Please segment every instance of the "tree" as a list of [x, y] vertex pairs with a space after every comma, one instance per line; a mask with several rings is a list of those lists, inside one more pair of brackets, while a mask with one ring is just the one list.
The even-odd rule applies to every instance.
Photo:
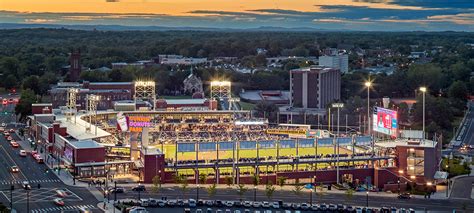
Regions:
[[259, 175], [255, 173], [252, 177], [252, 181], [254, 186], [258, 186], [260, 183], [260, 179]]
[[349, 189], [345, 191], [346, 201], [351, 201], [353, 197], [355, 191], [353, 189]]
[[26, 116], [31, 114], [32, 112], [31, 104], [38, 102], [36, 96], [32, 90], [26, 89], [28, 90], [23, 90], [21, 94], [19, 103], [15, 106], [15, 113], [16, 115], [20, 115], [19, 120], [22, 121], [27, 118], [26, 117]]
[[157, 192], [160, 190], [161, 190], [160, 185], [161, 185], [161, 181], [159, 176], [154, 176], [152, 180], [153, 185], [152, 190], [152, 191], [156, 193]]
[[300, 196], [304, 187], [302, 184], [300, 184], [298, 179], [297, 179], [295, 184], [294, 185], [293, 193], [298, 196]]
[[451, 65], [451, 67], [450, 68], [453, 74], [455, 80], [462, 81], [466, 81], [470, 78], [471, 74], [471, 70], [469, 68], [465, 63], [461, 62], [457, 62], [456, 64]]
[[217, 191], [217, 186], [215, 183], [211, 185], [207, 188], [207, 192], [210, 198], [213, 198], [215, 195]]
[[316, 189], [315, 187], [316, 194], [320, 200], [321, 201], [325, 194], [324, 189], [324, 185], [321, 183], [320, 185], [316, 186]]
[[201, 184], [205, 184], [207, 179], [207, 175], [204, 173], [199, 173], [199, 183]]
[[438, 91], [441, 87], [441, 83], [444, 82], [441, 68], [439, 66], [432, 64], [415, 64], [410, 66], [407, 75], [407, 80], [411, 87], [412, 91], [420, 86], [426, 86], [430, 88], [434, 91]]
[[5, 79], [3, 83], [3, 86], [6, 88], [4, 89], [9, 89], [7, 90], [14, 88], [18, 85], [17, 79], [14, 75], [10, 74], [11, 75], [8, 75]]
[[39, 77], [35, 75], [33, 75], [28, 77], [23, 80], [22, 88], [25, 90], [27, 89], [31, 89], [35, 94], [41, 94], [40, 87]]
[[187, 177], [183, 174], [179, 175], [176, 175], [175, 178], [175, 182], [176, 184], [180, 184], [180, 188], [183, 194], [183, 196], [184, 198], [185, 194], [188, 189], [188, 182]]
[[464, 101], [467, 97], [468, 93], [468, 90], [465, 83], [461, 81], [454, 81], [449, 88], [448, 92], [448, 96], [451, 98], [455, 99], [462, 100]]
[[239, 197], [241, 201], [244, 195], [248, 190], [247, 186], [246, 188], [244, 184], [238, 184], [236, 188], [237, 189], [237, 193], [239, 196]]
[[284, 185], [285, 185], [287, 178], [283, 176], [279, 176], [277, 179], [277, 185], [280, 186], [281, 191], [282, 190]]
[[266, 185], [265, 189], [265, 193], [268, 199], [271, 200], [271, 198], [272, 198], [275, 191], [275, 187], [274, 187], [272, 182], [270, 180]]
[[225, 176], [224, 181], [225, 179], [225, 182], [228, 187], [229, 189], [233, 183], [233, 178], [230, 176]]
[[261, 101], [256, 104], [254, 109], [257, 113], [256, 117], [257, 116], [260, 117], [264, 117], [269, 119], [269, 121], [276, 121], [276, 119], [278, 108], [275, 104], [264, 101]]

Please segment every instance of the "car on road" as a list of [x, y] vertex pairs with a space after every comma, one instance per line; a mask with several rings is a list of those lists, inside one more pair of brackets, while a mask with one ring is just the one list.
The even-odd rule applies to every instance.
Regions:
[[6, 126], [6, 123], [2, 123], [1, 126], [4, 127]]
[[7, 105], [8, 104], [8, 100], [7, 99], [3, 99], [2, 102], [3, 105]]
[[36, 151], [32, 151], [31, 150], [30, 155], [33, 157], [39, 153]]
[[31, 188], [31, 186], [28, 181], [23, 181], [22, 184], [22, 188], [28, 190], [32, 189]]
[[10, 133], [14, 133], [16, 131], [14, 129], [10, 129], [9, 131]]
[[146, 189], [144, 185], [139, 185], [137, 186], [133, 188], [132, 187], [132, 191], [138, 191], [136, 192], [141, 191], [146, 191]]
[[13, 140], [14, 139], [10, 136], [8, 136], [7, 139], [9, 141]]
[[12, 173], [16, 173], [19, 172], [19, 168], [16, 166], [12, 166], [10, 169], [10, 170]]
[[9, 136], [9, 135], [8, 131], [3, 131], [4, 136]]
[[124, 193], [125, 191], [126, 190], [122, 187], [120, 187], [114, 188], [116, 187], [113, 187], [109, 188], [109, 193]]
[[409, 193], [403, 193], [399, 195], [398, 194], [398, 199], [411, 199], [411, 194]]
[[53, 200], [54, 204], [55, 204], [59, 206], [64, 206], [65, 204], [63, 199], [59, 198], [56, 198]]
[[56, 195], [63, 198], [67, 196], [67, 193], [63, 190], [56, 190], [55, 193], [56, 191]]
[[19, 146], [19, 145], [16, 141], [13, 141], [11, 142], [10, 143], [13, 148], [18, 148]]
[[20, 156], [25, 157], [27, 156], [27, 152], [24, 150], [20, 150], [19, 153]]

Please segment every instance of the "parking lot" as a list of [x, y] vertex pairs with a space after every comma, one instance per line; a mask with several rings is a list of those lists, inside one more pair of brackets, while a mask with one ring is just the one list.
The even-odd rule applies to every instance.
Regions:
[[145, 199], [141, 199], [141, 201], [126, 199], [128, 200], [121, 200], [120, 203], [145, 207], [150, 212], [178, 212], [201, 213], [293, 213], [316, 212], [329, 212], [352, 213], [370, 213], [374, 212], [393, 213], [412, 213], [416, 212], [415, 210], [402, 208], [398, 209], [393, 207], [371, 208], [361, 207], [348, 206], [340, 204], [318, 204], [296, 203], [270, 202], [259, 202], [245, 201], [241, 202], [237, 201], [219, 201], [203, 200], [195, 201], [194, 199], [184, 200], [167, 200]]

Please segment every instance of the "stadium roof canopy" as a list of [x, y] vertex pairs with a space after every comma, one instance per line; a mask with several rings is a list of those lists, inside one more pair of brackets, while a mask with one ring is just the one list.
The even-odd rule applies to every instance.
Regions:
[[[72, 117], [70, 121], [67, 121], [66, 117], [64, 115], [60, 115], [56, 117], [59, 122], [60, 120], [61, 126], [68, 128], [67, 129], [67, 133], [72, 137], [79, 141], [84, 140], [100, 138], [106, 137], [111, 135], [111, 134], [105, 131], [100, 128], [97, 128], [96, 129], [94, 125], [91, 126], [91, 131], [89, 132], [86, 131], [86, 127], [89, 127], [89, 123], [81, 119], [79, 115], [76, 115], [76, 118]], [[94, 132], [97, 129], [97, 133]]]

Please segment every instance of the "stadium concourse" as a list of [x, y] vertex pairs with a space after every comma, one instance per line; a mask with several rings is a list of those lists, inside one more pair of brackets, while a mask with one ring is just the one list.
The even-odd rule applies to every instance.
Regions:
[[30, 135], [43, 147], [54, 156], [59, 156], [62, 161], [62, 167], [69, 169], [77, 178], [99, 177], [114, 178], [121, 174], [135, 174], [141, 182], [150, 183], [154, 177], [158, 177], [161, 183], [172, 183], [177, 175], [184, 177], [191, 183], [224, 183], [230, 178], [233, 183], [252, 183], [254, 176], [258, 176], [261, 183], [276, 182], [279, 177], [284, 177], [288, 183], [298, 182], [303, 183], [343, 183], [363, 183], [367, 188], [372, 187], [393, 189], [400, 180], [403, 190], [407, 183], [414, 182], [425, 184], [434, 181], [438, 156], [437, 143], [433, 141], [399, 139], [388, 142], [375, 142], [372, 137], [360, 135], [341, 135], [328, 137], [327, 131], [311, 129], [310, 125], [270, 124], [264, 119], [251, 118], [248, 111], [101, 111], [94, 113], [84, 113], [69, 117], [58, 110], [30, 116]]

